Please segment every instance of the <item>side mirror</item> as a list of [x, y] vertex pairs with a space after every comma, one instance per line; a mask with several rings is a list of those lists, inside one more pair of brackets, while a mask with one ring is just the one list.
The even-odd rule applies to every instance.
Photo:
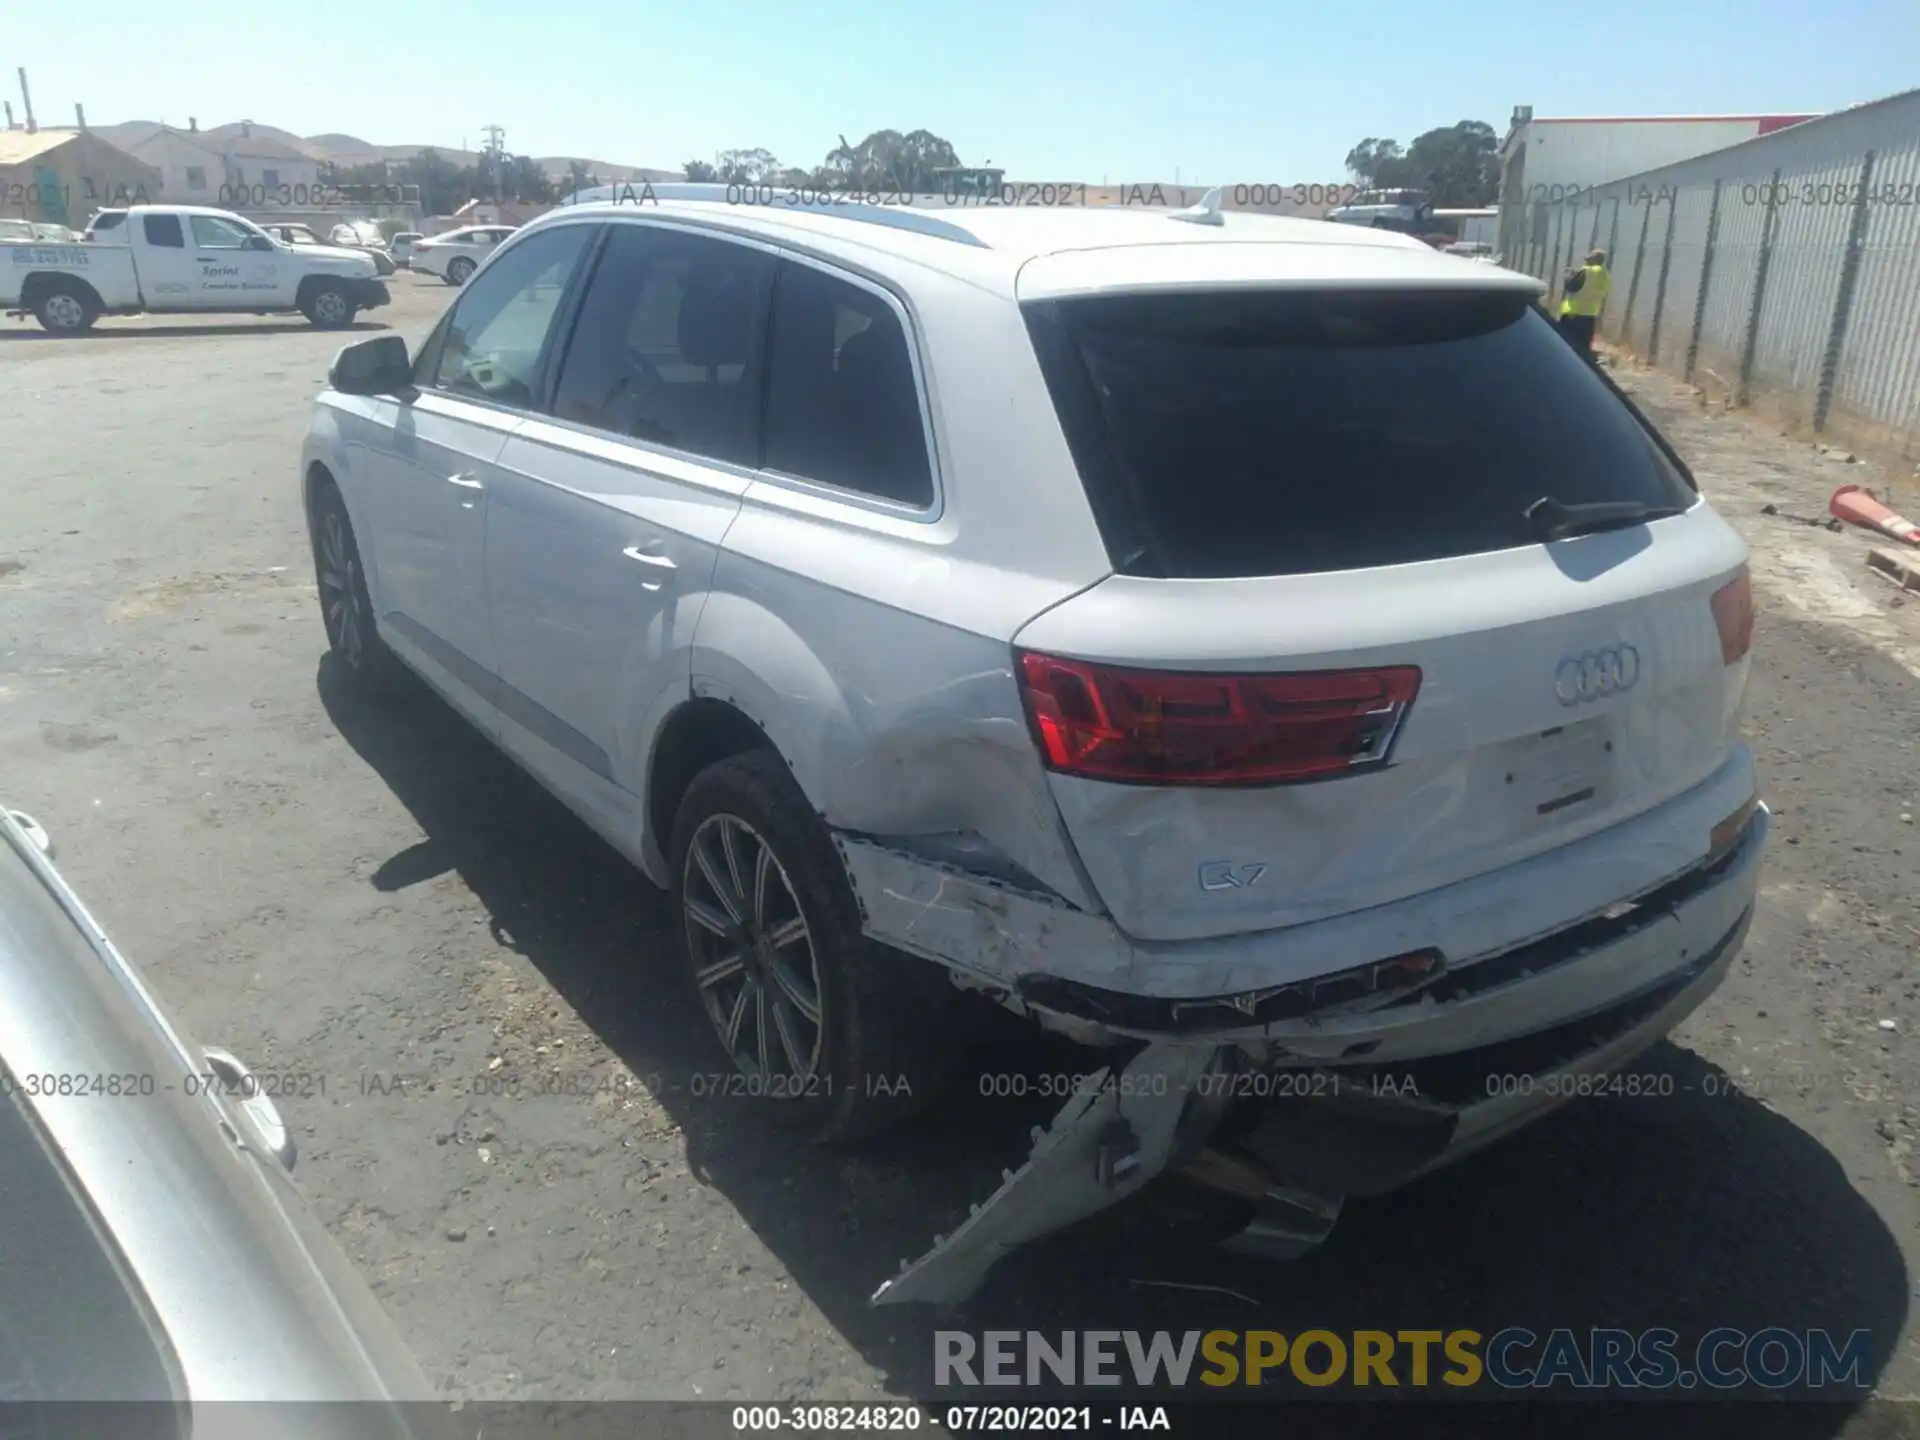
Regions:
[[411, 389], [411, 363], [404, 338], [394, 335], [380, 335], [345, 346], [338, 352], [328, 372], [329, 387], [342, 394], [359, 395], [399, 394]]
[[272, 240], [264, 235], [250, 235], [246, 240], [244, 248], [250, 251], [263, 252], [271, 252], [276, 248]]

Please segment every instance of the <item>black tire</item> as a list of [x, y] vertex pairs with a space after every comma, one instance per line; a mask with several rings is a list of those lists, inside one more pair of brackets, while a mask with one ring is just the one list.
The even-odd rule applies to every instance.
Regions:
[[84, 333], [94, 325], [101, 313], [97, 298], [89, 288], [69, 280], [55, 279], [42, 290], [33, 307], [36, 318], [43, 329], [52, 334], [65, 336]]
[[401, 676], [400, 663], [380, 638], [352, 525], [338, 488], [330, 480], [320, 485], [313, 501], [310, 532], [322, 618], [330, 650], [342, 675], [353, 689], [366, 695], [387, 693]]
[[325, 280], [312, 284], [300, 304], [301, 311], [314, 327], [321, 329], [344, 329], [352, 324], [358, 308], [345, 286], [330, 280]]
[[[965, 999], [936, 965], [877, 945], [862, 934], [857, 903], [831, 839], [782, 760], [771, 751], [755, 751], [717, 762], [695, 777], [679, 807], [672, 838], [673, 897], [681, 920], [681, 950], [689, 985], [736, 1080], [720, 1093], [742, 1093], [816, 1144], [839, 1145], [866, 1138], [907, 1119], [951, 1086], [967, 1056], [955, 1011]], [[726, 921], [719, 893], [693, 850], [697, 836], [715, 869], [725, 863], [725, 839], [731, 834], [740, 868], [757, 878], [759, 844], [774, 862], [765, 886], [771, 902], [760, 916], [780, 923], [738, 926], [726, 939], [695, 916], [688, 894], [714, 919]], [[716, 969], [716, 952], [729, 949], [741, 956], [737, 992], [724, 977], [702, 986], [702, 967]], [[818, 1021], [810, 1027], [795, 996], [811, 978]], [[777, 934], [793, 926], [790, 907], [804, 925], [802, 940], [778, 941]], [[728, 1046], [722, 1011], [737, 1012], [734, 1046]], [[761, 893], [755, 878], [742, 876], [741, 897]], [[805, 1068], [792, 1060], [814, 1035]], [[803, 940], [811, 974], [800, 975], [799, 950]], [[749, 1050], [768, 1058], [765, 1070], [739, 1052]]]
[[359, 310], [345, 286], [334, 280], [323, 280], [308, 286], [298, 301], [298, 308], [315, 328], [328, 330], [348, 328]]
[[450, 285], [463, 286], [477, 268], [475, 262], [469, 258], [462, 256], [449, 261], [445, 278]]

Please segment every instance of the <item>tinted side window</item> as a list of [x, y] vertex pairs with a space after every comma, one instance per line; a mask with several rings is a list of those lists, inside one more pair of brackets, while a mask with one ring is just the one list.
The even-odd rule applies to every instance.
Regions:
[[165, 214], [143, 216], [144, 237], [147, 245], [170, 248], [184, 248], [184, 233], [180, 218], [176, 215]]
[[895, 310], [880, 295], [801, 264], [783, 263], [776, 288], [769, 346], [764, 465], [769, 469], [895, 502], [925, 507], [933, 500], [931, 467], [907, 339]]
[[619, 224], [613, 228], [588, 288], [560, 374], [553, 410], [562, 419], [747, 466], [759, 463], [758, 411], [764, 319], [776, 261], [766, 253], [728, 242], [662, 229]]
[[446, 330], [434, 372], [434, 387], [511, 406], [530, 406], [536, 395], [547, 338], [567, 287], [595, 227], [576, 223], [532, 236], [470, 282], [459, 299]]

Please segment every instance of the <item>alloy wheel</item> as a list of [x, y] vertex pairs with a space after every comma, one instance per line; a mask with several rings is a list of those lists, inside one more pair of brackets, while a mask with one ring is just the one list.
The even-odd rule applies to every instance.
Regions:
[[360, 669], [365, 659], [365, 619], [359, 597], [357, 557], [348, 534], [345, 518], [336, 508], [326, 512], [322, 523], [320, 553], [320, 595], [326, 629], [331, 645], [353, 669]]
[[79, 300], [71, 294], [61, 293], [49, 297], [45, 303], [46, 314], [56, 327], [64, 330], [81, 328], [85, 322], [85, 309]]
[[697, 990], [710, 1021], [740, 1073], [763, 1083], [766, 1095], [802, 1096], [820, 1069], [824, 1032], [820, 972], [811, 932], [787, 874], [765, 839], [741, 817], [724, 813], [710, 816], [697, 829], [688, 848], [682, 890], [687, 940]]

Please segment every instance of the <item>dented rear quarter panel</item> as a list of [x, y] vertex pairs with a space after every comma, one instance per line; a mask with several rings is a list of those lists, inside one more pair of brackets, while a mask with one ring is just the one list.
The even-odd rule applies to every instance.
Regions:
[[693, 645], [693, 694], [734, 704], [766, 732], [829, 827], [895, 840], [971, 833], [1070, 904], [1088, 911], [1101, 908], [1066, 835], [1026, 721], [1012, 666], [1012, 638], [1030, 619], [1106, 577], [1112, 569], [1054, 414], [1023, 320], [1010, 297], [987, 300], [979, 288], [950, 276], [917, 276], [910, 312], [934, 450], [936, 499], [926, 511], [913, 511], [775, 477], [753, 483], [726, 538]]
[[[770, 509], [738, 521], [701, 617], [694, 652], [694, 693], [733, 704], [760, 725], [788, 763], [808, 799], [830, 827], [910, 844], [913, 837], [972, 833], [1079, 909], [1099, 909], [1068, 842], [1029, 731], [1012, 670], [1012, 646], [999, 629], [1017, 624], [1011, 614], [1046, 604], [1054, 591], [1028, 577], [983, 575], [965, 561], [929, 560], [926, 566], [875, 564], [867, 594], [810, 574], [809, 558], [844, 573], [848, 551], [885, 550], [883, 540], [813, 534], [796, 547], [791, 531], [812, 526]], [[910, 591], [923, 582], [947, 591], [961, 585], [989, 587], [996, 596], [975, 619], [987, 632], [928, 617], [909, 607]]]

